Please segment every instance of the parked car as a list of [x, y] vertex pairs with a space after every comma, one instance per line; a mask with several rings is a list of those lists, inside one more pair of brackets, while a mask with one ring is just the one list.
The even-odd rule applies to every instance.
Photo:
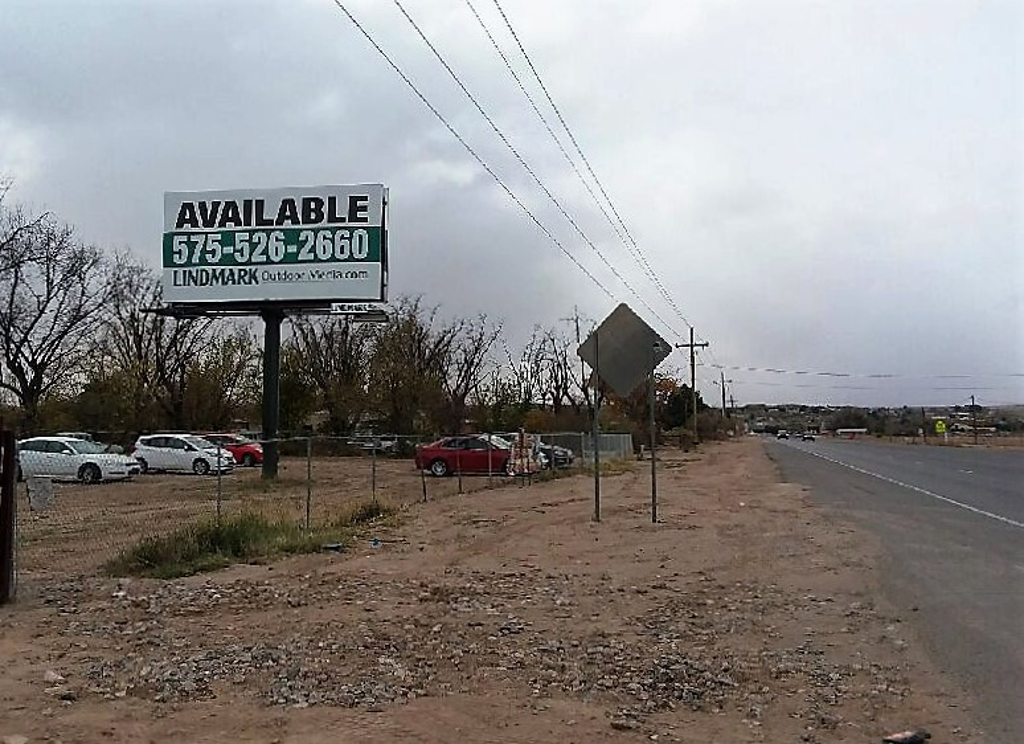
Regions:
[[58, 436], [43, 436], [25, 439], [18, 442], [19, 458], [19, 478], [45, 476], [63, 480], [78, 480], [85, 483], [95, 483], [107, 480], [124, 480], [138, 474], [142, 468], [134, 458], [124, 455], [107, 452], [105, 445], [77, 438]]
[[506, 473], [511, 455], [511, 443], [501, 437], [493, 436], [489, 438], [485, 435], [460, 436], [446, 437], [430, 444], [417, 446], [415, 452], [415, 464], [419, 470], [428, 470], [433, 476], [442, 477], [458, 472], [467, 473]]
[[397, 436], [391, 435], [359, 434], [358, 433], [351, 436], [346, 442], [347, 446], [355, 447], [368, 452], [374, 451], [391, 454], [396, 451], [398, 444]]
[[253, 467], [263, 462], [263, 449], [260, 443], [238, 434], [222, 433], [214, 433], [210, 434], [202, 434], [201, 437], [212, 444], [230, 452], [236, 464], [240, 464], [247, 467]]
[[199, 475], [204, 475], [212, 471], [230, 472], [233, 468], [234, 458], [228, 451], [218, 452], [216, 445], [198, 436], [187, 434], [153, 434], [139, 437], [132, 453], [139, 464], [143, 473], [153, 470], [166, 471], [193, 472]]
[[124, 454], [124, 449], [121, 445], [115, 444], [98, 443], [91, 433], [85, 432], [58, 432], [53, 436], [62, 437], [66, 437], [83, 440], [90, 442], [94, 442], [103, 446], [105, 452], [120, 454]]
[[815, 436], [814, 432], [807, 431], [802, 434], [801, 439], [803, 441], [815, 441]]
[[[542, 462], [545, 468], [562, 468], [571, 467], [575, 458], [573, 450], [546, 442], [536, 435], [529, 435], [532, 443], [535, 456]], [[518, 433], [512, 433], [507, 435], [503, 435], [505, 439], [515, 443]]]
[[784, 429], [779, 429], [775, 437], [779, 440], [785, 439], [789, 439], [788, 431]]

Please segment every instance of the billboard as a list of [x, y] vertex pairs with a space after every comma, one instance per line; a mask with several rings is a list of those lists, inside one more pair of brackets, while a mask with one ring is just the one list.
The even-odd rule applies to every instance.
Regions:
[[339, 302], [385, 302], [387, 279], [386, 189], [381, 183], [343, 186], [292, 187], [279, 189], [188, 192], [167, 192], [164, 196], [164, 227], [162, 249], [164, 303], [182, 305], [207, 304], [247, 306], [269, 303], [312, 305]]

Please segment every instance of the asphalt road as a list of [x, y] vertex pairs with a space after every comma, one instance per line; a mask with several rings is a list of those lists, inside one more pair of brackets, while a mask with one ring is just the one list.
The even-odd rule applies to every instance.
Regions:
[[809, 486], [815, 500], [868, 528], [883, 540], [887, 555], [882, 570], [884, 592], [919, 633], [939, 667], [952, 674], [975, 696], [977, 718], [991, 742], [1024, 742], [1024, 452], [987, 449], [916, 446], [818, 439], [814, 442], [768, 442], [768, 450], [787, 480]]

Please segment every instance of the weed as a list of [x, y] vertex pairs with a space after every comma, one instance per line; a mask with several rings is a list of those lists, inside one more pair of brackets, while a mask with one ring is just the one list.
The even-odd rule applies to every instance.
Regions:
[[114, 576], [137, 576], [157, 578], [174, 578], [219, 569], [238, 562], [260, 562], [284, 555], [318, 552], [325, 543], [347, 544], [359, 527], [391, 513], [389, 509], [376, 502], [369, 502], [358, 506], [351, 512], [325, 527], [307, 531], [297, 522], [281, 519], [268, 519], [265, 515], [248, 513], [224, 519], [219, 523], [207, 521], [184, 526], [166, 535], [146, 538], [123, 550], [103, 566], [105, 572]]

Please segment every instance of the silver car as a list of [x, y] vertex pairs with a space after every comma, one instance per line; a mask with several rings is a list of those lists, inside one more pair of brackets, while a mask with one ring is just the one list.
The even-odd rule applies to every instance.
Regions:
[[144, 473], [149, 471], [192, 472], [198, 475], [206, 475], [212, 471], [229, 472], [234, 468], [233, 456], [227, 449], [220, 449], [214, 444], [197, 436], [189, 434], [154, 434], [139, 437], [133, 449], [132, 454]]
[[49, 477], [61, 480], [76, 480], [87, 483], [94, 483], [109, 480], [125, 480], [140, 472], [139, 463], [132, 457], [108, 452], [105, 445], [71, 437], [59, 436], [41, 436], [21, 440], [18, 444], [20, 473], [22, 477]]

